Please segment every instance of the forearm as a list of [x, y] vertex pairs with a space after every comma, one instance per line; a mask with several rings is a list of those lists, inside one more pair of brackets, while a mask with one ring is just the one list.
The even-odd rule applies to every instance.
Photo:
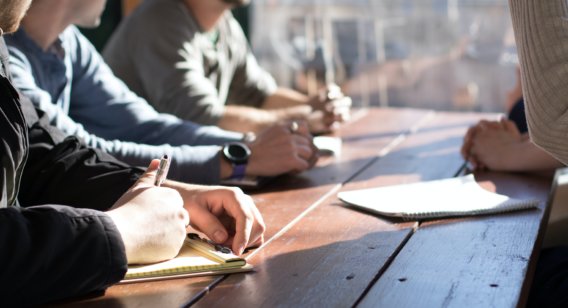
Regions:
[[285, 88], [278, 88], [275, 93], [267, 97], [263, 103], [262, 106], [263, 109], [276, 109], [304, 105], [309, 102], [309, 97], [297, 91], [291, 89]]
[[238, 131], [243, 133], [250, 132], [258, 132], [267, 127], [274, 124], [279, 120], [277, 114], [269, 111], [251, 107], [243, 106], [229, 105], [225, 107], [224, 114], [218, 124], [219, 127], [226, 130]]
[[[86, 147], [77, 138], [65, 138], [64, 134], [47, 124], [47, 119], [43, 117], [29, 129], [29, 147], [28, 156], [21, 181], [19, 199], [22, 205], [51, 204], [71, 204], [77, 207], [106, 210], [136, 181], [141, 173], [140, 169], [129, 166], [115, 159], [106, 153]], [[24, 113], [30, 112], [25, 101], [23, 101]], [[91, 198], [94, 194], [98, 198]]]
[[191, 122], [182, 120], [169, 114], [158, 113], [143, 100], [134, 100], [127, 99], [109, 101], [104, 116], [98, 111], [99, 116], [93, 122], [94, 116], [89, 116], [87, 111], [83, 112], [81, 118], [90, 117], [84, 124], [85, 129], [94, 134], [108, 140], [120, 140], [153, 145], [169, 144], [173, 146], [184, 145], [219, 145], [229, 141], [234, 141], [242, 138], [242, 134], [224, 130], [214, 126], [204, 126]]
[[78, 296], [97, 291], [101, 291], [122, 279], [126, 271], [126, 258], [121, 237], [111, 219], [106, 214], [92, 210], [76, 209], [63, 206], [51, 205], [26, 209], [12, 207], [0, 210], [0, 231], [3, 236], [0, 240], [2, 251], [0, 258], [2, 269], [0, 294], [6, 306], [33, 306], [65, 298]]
[[184, 182], [206, 184], [218, 184], [220, 180], [219, 159], [220, 146], [213, 145], [211, 146], [171, 146], [167, 144], [159, 145], [150, 145], [116, 141], [108, 141], [97, 146], [118, 159], [134, 166], [145, 166], [153, 159], [166, 155], [172, 158], [169, 178]]
[[564, 163], [568, 163], [568, 143], [566, 143], [566, 133], [568, 129], [568, 109], [565, 102], [568, 95], [568, 88], [565, 83], [568, 78], [568, 53], [564, 52], [568, 38], [568, 24], [565, 20], [568, 16], [568, 9], [564, 0], [533, 1], [529, 0], [510, 0], [512, 17], [521, 65], [524, 96], [526, 101], [527, 119], [532, 140], [541, 147]]
[[513, 147], [509, 149], [508, 153], [501, 153], [503, 158], [505, 158], [502, 164], [501, 168], [494, 168], [503, 171], [535, 172], [538, 171], [553, 170], [563, 166], [563, 164], [548, 153], [534, 144], [530, 140], [526, 140], [517, 144]]

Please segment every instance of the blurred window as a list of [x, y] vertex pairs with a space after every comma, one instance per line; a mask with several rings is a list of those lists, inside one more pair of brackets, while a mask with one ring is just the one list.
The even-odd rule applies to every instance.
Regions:
[[333, 82], [340, 84], [359, 106], [400, 106], [443, 110], [504, 111], [507, 92], [514, 87], [517, 59], [507, 0], [254, 0], [251, 5], [250, 37], [254, 52], [263, 66], [272, 73], [281, 85], [293, 87], [311, 93], [324, 83]]

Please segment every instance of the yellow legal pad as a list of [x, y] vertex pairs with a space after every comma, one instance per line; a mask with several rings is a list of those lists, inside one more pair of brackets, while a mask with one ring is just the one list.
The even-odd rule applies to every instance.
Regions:
[[129, 266], [128, 270], [125, 277], [120, 283], [177, 278], [182, 278], [196, 276], [213, 275], [251, 271], [252, 267], [245, 259], [234, 254], [227, 248], [213, 243], [208, 240], [199, 238], [198, 234], [188, 234], [182, 247], [178, 255], [173, 259], [153, 264], [143, 265]]

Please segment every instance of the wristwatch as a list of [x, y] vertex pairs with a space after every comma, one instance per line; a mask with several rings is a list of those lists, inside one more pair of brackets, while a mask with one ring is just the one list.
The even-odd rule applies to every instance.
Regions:
[[233, 168], [231, 179], [242, 179], [245, 175], [248, 159], [251, 155], [251, 151], [249, 147], [245, 144], [241, 142], [231, 142], [226, 144], [223, 148], [222, 152], [225, 159], [232, 164]]

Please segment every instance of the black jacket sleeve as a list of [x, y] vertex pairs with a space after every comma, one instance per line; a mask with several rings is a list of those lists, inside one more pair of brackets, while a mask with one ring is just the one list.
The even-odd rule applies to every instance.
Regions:
[[[17, 106], [17, 101], [3, 101], [0, 110], [0, 144], [2, 163], [0, 173], [2, 192], [0, 203], [0, 301], [2, 306], [29, 306], [103, 290], [121, 279], [125, 275], [127, 262], [121, 237], [110, 217], [105, 213], [92, 209], [107, 210], [134, 182], [142, 171], [127, 166], [102, 153], [86, 148], [75, 138], [62, 139], [58, 131], [41, 121], [35, 121], [25, 135], [22, 130], [27, 125], [9, 105]], [[17, 198], [22, 206], [18, 208], [7, 195], [17, 191], [20, 182]], [[30, 148], [27, 152], [27, 144], [25, 136], [29, 137]], [[52, 205], [33, 206], [43, 204], [63, 204], [68, 206]]]
[[127, 263], [121, 238], [110, 217], [99, 211], [51, 205], [26, 208], [10, 207], [0, 210], [0, 242], [2, 246], [0, 256], [0, 297], [3, 305], [9, 307], [37, 305], [51, 301], [85, 294], [91, 292], [101, 290], [118, 281], [125, 275]]
[[76, 207], [103, 210], [109, 209], [120, 196], [126, 192], [129, 187], [133, 185], [142, 172], [139, 168], [131, 167], [117, 160], [113, 157], [99, 150], [86, 147], [82, 142], [75, 137], [65, 137], [62, 132], [49, 124], [47, 117], [42, 111], [35, 109], [29, 100], [23, 97], [21, 102], [23, 113], [29, 126], [29, 152], [20, 187], [19, 200], [22, 206], [45, 204], [62, 204]]
[[99, 210], [107, 210], [135, 182], [142, 171], [128, 166], [103, 153], [85, 147], [74, 137], [65, 138], [57, 129], [50, 126], [41, 113], [37, 113], [29, 101], [20, 98], [8, 79], [5, 47], [0, 35], [0, 57], [2, 68], [0, 72], [0, 260], [0, 306], [28, 306], [102, 290], [121, 279], [125, 273], [127, 262], [121, 237], [110, 217]]

